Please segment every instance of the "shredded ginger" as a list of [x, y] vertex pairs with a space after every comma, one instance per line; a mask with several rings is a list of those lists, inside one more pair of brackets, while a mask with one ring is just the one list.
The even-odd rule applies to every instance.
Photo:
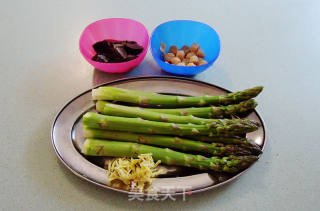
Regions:
[[143, 192], [146, 188], [152, 184], [153, 177], [155, 177], [161, 173], [160, 170], [155, 169], [160, 164], [160, 160], [155, 163], [153, 159], [151, 154], [140, 154], [137, 159], [133, 158], [116, 158], [109, 162], [108, 163], [108, 177], [110, 183], [115, 180], [119, 180], [125, 184], [125, 186], [132, 190], [134, 189], [140, 191], [138, 192]]

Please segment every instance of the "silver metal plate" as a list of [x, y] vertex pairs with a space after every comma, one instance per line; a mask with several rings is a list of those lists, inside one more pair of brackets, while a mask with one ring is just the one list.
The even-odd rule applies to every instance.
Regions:
[[[84, 156], [79, 152], [84, 142], [82, 135], [82, 128], [81, 117], [86, 112], [94, 109], [94, 104], [91, 98], [91, 89], [76, 97], [66, 104], [58, 114], [54, 121], [51, 132], [52, 143], [57, 155], [62, 162], [66, 166], [76, 175], [90, 182], [102, 187], [125, 193], [131, 193], [127, 191], [113, 188], [107, 185], [108, 183], [107, 171], [102, 168], [105, 158], [92, 158]], [[186, 78], [156, 76], [152, 77], [139, 77], [119, 80], [100, 85], [98, 86], [112, 86], [129, 89], [162, 93], [166, 93], [195, 96], [208, 95], [221, 95], [229, 92], [229, 91], [214, 85]], [[210, 172], [206, 173], [202, 173], [196, 170], [189, 168], [183, 168], [188, 170], [176, 175], [155, 179], [152, 186], [162, 194], [166, 194], [168, 192], [179, 195], [186, 191], [191, 191], [194, 193], [215, 188], [222, 185], [231, 182], [249, 169], [247, 169], [235, 175], [229, 176], [214, 173]], [[259, 122], [262, 126], [257, 131], [247, 134], [247, 137], [255, 141], [263, 150], [266, 144], [265, 137], [265, 130], [263, 121], [257, 112], [253, 111], [245, 117]]]

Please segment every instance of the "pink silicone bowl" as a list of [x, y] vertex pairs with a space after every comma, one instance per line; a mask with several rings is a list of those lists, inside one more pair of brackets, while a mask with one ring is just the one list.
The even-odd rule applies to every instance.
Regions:
[[[138, 22], [134, 20], [122, 18], [111, 18], [109, 19], [105, 19], [99, 20], [87, 26], [82, 33], [80, 38], [79, 45], [80, 51], [86, 60], [97, 69], [105, 72], [114, 73], [120, 73], [127, 72], [140, 64], [145, 57], [148, 50], [149, 40], [149, 36], [145, 26]], [[127, 62], [117, 63], [102, 63], [94, 61], [91, 58], [96, 54], [92, 46], [95, 42], [105, 40], [103, 39], [126, 40], [135, 41], [144, 48], [143, 52], [135, 59]]]

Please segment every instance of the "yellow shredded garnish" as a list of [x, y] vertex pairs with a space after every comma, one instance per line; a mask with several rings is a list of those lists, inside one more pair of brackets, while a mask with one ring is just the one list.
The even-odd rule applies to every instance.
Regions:
[[152, 184], [153, 178], [160, 174], [160, 170], [155, 169], [160, 164], [160, 160], [155, 163], [152, 157], [152, 154], [140, 154], [137, 159], [133, 158], [116, 158], [109, 162], [108, 163], [108, 177], [110, 183], [115, 180], [119, 180], [124, 183], [127, 188], [131, 190], [135, 189], [139, 191], [139, 192], [143, 192], [146, 188]]

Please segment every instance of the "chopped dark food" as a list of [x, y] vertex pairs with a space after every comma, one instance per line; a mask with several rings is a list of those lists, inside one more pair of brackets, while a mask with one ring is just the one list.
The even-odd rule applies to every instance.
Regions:
[[128, 61], [132, 60], [137, 58], [139, 56], [133, 55], [128, 55], [127, 58]]
[[127, 43], [125, 46], [127, 52], [130, 54], [136, 55], [142, 52], [143, 51], [143, 47], [138, 44], [135, 44]]
[[108, 63], [109, 62], [107, 58], [103, 55], [99, 54], [96, 54], [93, 58], [93, 60], [100, 62]]
[[98, 53], [103, 54], [109, 47], [109, 43], [105, 41], [99, 41], [101, 42], [96, 42], [93, 46], [93, 47], [97, 54], [100, 54]]
[[129, 44], [137, 44], [137, 42], [135, 41], [130, 41], [126, 40], [126, 43]]
[[124, 47], [122, 46], [118, 46], [120, 47], [116, 47], [115, 49], [118, 54], [124, 59], [128, 58], [126, 57], [128, 56], [126, 51]]
[[129, 61], [137, 58], [139, 54], [143, 51], [143, 47], [139, 45], [136, 41], [129, 41], [127, 40], [123, 41], [108, 39], [106, 40], [101, 41], [94, 43], [93, 47], [96, 53], [96, 55], [92, 57], [92, 60], [99, 62], [108, 63], [117, 63]]

